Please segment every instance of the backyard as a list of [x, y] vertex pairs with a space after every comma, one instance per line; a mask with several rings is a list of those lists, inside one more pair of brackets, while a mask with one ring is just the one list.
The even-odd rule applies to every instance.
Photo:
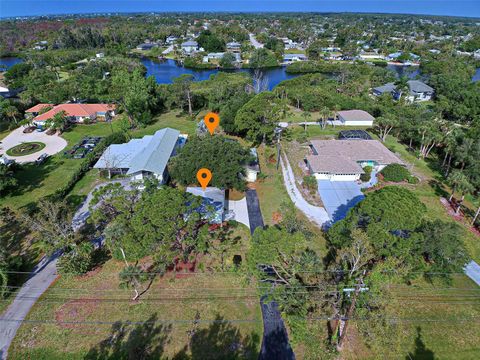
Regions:
[[[222, 359], [234, 349], [240, 358], [256, 359], [261, 344], [262, 326], [258, 289], [254, 282], [240, 272], [236, 272], [232, 264], [233, 255], [244, 255], [249, 246], [250, 236], [247, 228], [240, 225], [233, 229], [232, 239], [237, 239], [224, 255], [226, 261], [224, 271], [217, 255], [198, 256], [196, 272], [179, 270], [175, 273], [170, 272], [162, 277], [157, 277], [147, 292], [136, 302], [131, 301], [133, 291], [120, 287], [118, 273], [125, 266], [123, 262], [110, 259], [102, 266], [81, 277], [61, 276], [36, 304], [28, 316], [27, 320], [49, 320], [50, 323], [26, 323], [22, 325], [9, 352], [12, 359], [34, 358], [39, 359], [57, 359], [64, 358], [75, 359], [122, 358], [121, 355], [130, 354], [141, 357], [141, 352], [147, 349], [155, 354], [154, 358], [177, 356], [181, 358], [193, 353], [195, 358], [201, 359], [215, 352]], [[142, 262], [152, 261], [148, 258]]]

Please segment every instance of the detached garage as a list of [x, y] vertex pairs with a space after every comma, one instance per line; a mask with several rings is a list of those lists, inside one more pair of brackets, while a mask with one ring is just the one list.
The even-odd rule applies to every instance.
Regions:
[[343, 126], [373, 126], [373, 121], [374, 123], [375, 118], [367, 112], [362, 110], [349, 110], [345, 111], [338, 111], [338, 119]]

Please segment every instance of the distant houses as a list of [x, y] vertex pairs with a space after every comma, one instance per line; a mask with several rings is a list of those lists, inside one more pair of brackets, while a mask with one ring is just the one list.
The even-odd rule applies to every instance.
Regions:
[[376, 52], [367, 52], [363, 51], [359, 53], [358, 58], [365, 61], [374, 60], [385, 60], [385, 56]]
[[157, 179], [162, 184], [166, 182], [168, 178], [167, 164], [171, 156], [174, 156], [179, 149], [185, 144], [186, 136], [180, 135], [180, 131], [170, 128], [165, 128], [157, 131], [154, 135], [147, 135], [140, 139], [133, 139], [124, 144], [113, 144], [108, 147], [93, 167], [101, 170], [108, 171], [109, 175], [118, 174], [129, 175], [133, 181], [142, 181], [150, 177]]
[[[434, 94], [434, 89], [426, 84], [420, 81], [416, 80], [410, 80], [407, 82], [409, 90], [408, 94], [405, 95], [408, 102], [419, 102], [431, 100]], [[387, 83], [387, 84], [374, 88], [372, 91], [375, 96], [380, 96], [386, 93], [391, 94], [395, 100], [399, 100], [403, 95], [402, 93], [394, 83]]]
[[[51, 104], [38, 104], [33, 107], [26, 110], [25, 113], [29, 116], [33, 118], [32, 122], [37, 126], [41, 127], [45, 126], [46, 122], [54, 117], [57, 113], [64, 112], [68, 120], [69, 121], [75, 123], [84, 123], [96, 121], [109, 121], [115, 114], [116, 105], [112, 104], [85, 104], [74, 103], [70, 104], [60, 104], [55, 106]], [[49, 107], [50, 109], [44, 112], [41, 111], [48, 109]]]
[[347, 181], [357, 181], [364, 172], [363, 168], [370, 165], [376, 171], [380, 171], [387, 165], [394, 163], [403, 164], [403, 162], [380, 142], [376, 140], [312, 140], [310, 146], [312, 154], [307, 156], [306, 160], [310, 173], [318, 180]]
[[361, 110], [347, 110], [345, 111], [340, 111], [337, 113], [338, 117], [338, 121], [340, 121], [342, 126], [373, 126], [374, 121], [375, 119], [372, 115], [365, 111]]

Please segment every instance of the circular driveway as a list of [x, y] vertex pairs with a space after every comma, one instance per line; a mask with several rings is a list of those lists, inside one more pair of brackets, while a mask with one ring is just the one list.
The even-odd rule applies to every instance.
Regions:
[[[56, 134], [54, 135], [48, 135], [44, 132], [36, 132], [36, 131], [27, 134], [23, 133], [24, 127], [21, 127], [14, 130], [2, 140], [0, 140], [0, 154], [19, 163], [23, 163], [32, 162], [38, 159], [42, 154], [46, 153], [50, 155], [53, 155], [63, 150], [67, 145], [67, 141]], [[24, 142], [41, 142], [47, 145], [43, 149], [33, 154], [22, 156], [10, 156], [5, 154], [7, 150]]]

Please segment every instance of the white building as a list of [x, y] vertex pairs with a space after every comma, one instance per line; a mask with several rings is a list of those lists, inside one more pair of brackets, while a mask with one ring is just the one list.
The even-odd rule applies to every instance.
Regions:
[[345, 111], [338, 111], [338, 119], [342, 124], [340, 125], [347, 126], [373, 126], [375, 118], [367, 112], [362, 110], [349, 110]]
[[364, 172], [363, 168], [367, 166], [373, 167], [375, 171], [380, 171], [387, 165], [394, 163], [404, 164], [399, 158], [391, 152], [380, 142], [376, 140], [312, 140], [310, 145], [312, 154], [307, 156], [306, 160], [311, 174], [318, 180], [349, 181], [357, 181]]
[[152, 177], [156, 178], [161, 184], [165, 183], [168, 178], [167, 164], [171, 156], [175, 155], [178, 149], [182, 147], [186, 141], [186, 135], [180, 135], [180, 131], [170, 128], [165, 128], [157, 131], [154, 135], [147, 135], [140, 139], [133, 139], [124, 144], [113, 144], [108, 147], [94, 166], [94, 168], [108, 171], [109, 173], [130, 175], [132, 180], [137, 181], [143, 181], [145, 178]]
[[362, 52], [359, 54], [359, 58], [362, 60], [368, 61], [369, 60], [384, 60], [385, 58], [386, 57], [382, 54], [379, 54], [375, 52]]
[[195, 41], [187, 41], [181, 44], [182, 51], [183, 51], [188, 54], [198, 51], [198, 43]]
[[304, 54], [299, 53], [297, 54], [285, 54], [283, 58], [283, 60], [285, 63], [289, 63], [301, 61], [305, 61], [307, 60], [307, 56]]

